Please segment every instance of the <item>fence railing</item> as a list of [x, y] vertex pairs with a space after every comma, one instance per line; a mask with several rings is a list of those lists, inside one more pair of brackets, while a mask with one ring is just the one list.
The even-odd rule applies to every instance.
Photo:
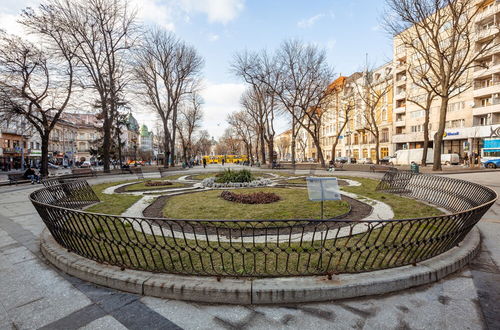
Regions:
[[440, 254], [456, 246], [476, 224], [497, 198], [496, 192], [477, 184], [460, 180], [423, 174], [416, 175], [406, 171], [389, 171], [377, 188], [382, 191], [402, 194], [440, 206], [452, 213], [431, 217], [412, 219], [367, 221], [345, 220], [186, 220], [124, 217], [86, 212], [82, 209], [99, 201], [90, 186], [84, 181], [73, 181], [47, 187], [30, 194], [30, 199], [56, 241], [65, 248], [84, 257], [100, 262], [125, 268], [180, 274], [201, 275], [266, 277], [308, 275], [320, 275], [363, 272], [414, 264]]

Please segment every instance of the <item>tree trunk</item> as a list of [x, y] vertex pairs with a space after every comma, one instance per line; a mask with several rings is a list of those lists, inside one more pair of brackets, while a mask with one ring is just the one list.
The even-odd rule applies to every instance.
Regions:
[[445, 130], [446, 118], [446, 113], [449, 101], [449, 97], [441, 97], [441, 101], [439, 121], [439, 126], [437, 131], [434, 137], [434, 148], [433, 171], [438, 171], [442, 170], [441, 161], [442, 142]]
[[170, 152], [172, 156], [171, 162], [171, 166], [174, 166], [175, 164], [175, 148], [176, 132], [177, 112], [177, 108], [176, 106], [172, 113], [172, 133], [170, 141], [171, 142], [170, 147]]
[[272, 168], [272, 165], [275, 160], [274, 157], [274, 143], [273, 139], [270, 138], [268, 141], [268, 152], [269, 168]]
[[103, 169], [105, 173], [109, 173], [110, 171], [110, 159], [111, 137], [111, 129], [110, 120], [106, 111], [104, 114], [103, 132], [104, 130], [103, 143], [103, 159], [104, 167]]
[[47, 177], [48, 175], [48, 156], [49, 142], [50, 130], [49, 132], [45, 132], [45, 134], [40, 134], [41, 140], [41, 167], [40, 172], [42, 177]]
[[317, 158], [319, 162], [320, 162], [322, 167], [325, 167], [325, 162], [322, 150], [320, 143], [320, 141], [317, 137], [313, 137], [313, 141], [317, 151]]
[[296, 136], [292, 134], [291, 145], [291, 158], [292, 166], [295, 167], [296, 159]]
[[380, 153], [379, 155], [380, 143], [378, 135], [376, 138], [376, 163], [377, 165], [380, 164]]
[[168, 124], [167, 120], [163, 120], [164, 132], [164, 158], [165, 156], [164, 163], [164, 168], [168, 168], [169, 167], [170, 149], [170, 140], [169, 135]]
[[430, 111], [429, 107], [425, 112], [424, 131], [423, 155], [422, 154], [421, 166], [426, 166], [427, 164], [427, 158], [429, 142], [429, 109]]
[[263, 130], [261, 130], [259, 134], [260, 144], [260, 148], [262, 163], [262, 165], [266, 164], [266, 159], [265, 140]]

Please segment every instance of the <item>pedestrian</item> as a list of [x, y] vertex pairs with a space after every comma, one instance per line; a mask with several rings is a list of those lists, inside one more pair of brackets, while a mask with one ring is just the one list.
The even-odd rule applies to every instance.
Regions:
[[206, 158], [203, 158], [202, 163], [203, 161], [203, 168], [206, 168], [207, 162]]
[[222, 165], [223, 167], [225, 163], [225, 159], [223, 158], [222, 158]]
[[31, 167], [30, 167], [24, 172], [23, 177], [26, 179], [31, 180], [31, 184], [34, 184], [35, 182], [40, 183], [40, 176], [36, 174], [35, 170]]
[[464, 156], [464, 163], [466, 167], [469, 167], [469, 158], [467, 153], [465, 153]]

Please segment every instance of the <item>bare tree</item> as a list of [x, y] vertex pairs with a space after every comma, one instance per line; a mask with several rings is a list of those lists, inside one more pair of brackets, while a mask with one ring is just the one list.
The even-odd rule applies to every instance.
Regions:
[[211, 148], [212, 144], [212, 139], [211, 141], [210, 136], [207, 130], [202, 130], [198, 132], [196, 141], [194, 144], [194, 151], [193, 151], [195, 155], [202, 156], [209, 155], [210, 153]]
[[[423, 135], [424, 139], [423, 144], [423, 150], [421, 162], [422, 167], [427, 165], [427, 157], [429, 145], [429, 133], [430, 113], [432, 104], [437, 97], [433, 89], [425, 82], [425, 78], [429, 76], [429, 67], [424, 64], [426, 63], [421, 63], [422, 57], [416, 60], [418, 64], [412, 63], [408, 65], [407, 73], [409, 76], [412, 84], [419, 88], [411, 88], [411, 91], [407, 95], [407, 102], [414, 104], [420, 108], [424, 113]], [[418, 90], [419, 95], [415, 95], [415, 90]]]
[[336, 125], [336, 134], [333, 140], [332, 148], [331, 152], [332, 156], [332, 161], [335, 161], [337, 145], [343, 132], [347, 126], [351, 118], [352, 113], [355, 108], [353, 81], [359, 77], [359, 72], [349, 77], [341, 77], [335, 82], [330, 85], [328, 92], [330, 96], [328, 102], [328, 108], [333, 110], [333, 121]]
[[295, 148], [296, 138], [300, 126], [311, 135], [318, 152], [318, 159], [324, 167], [325, 163], [320, 140], [321, 119], [324, 112], [323, 107], [327, 98], [326, 87], [333, 79], [333, 71], [327, 64], [325, 51], [314, 45], [307, 45], [298, 40], [289, 40], [283, 43], [272, 58], [265, 51], [259, 54], [246, 52], [236, 55], [233, 65], [233, 70], [241, 76], [247, 76], [246, 80], [257, 81], [265, 84], [291, 118], [292, 134], [292, 162], [295, 163]]
[[74, 48], [66, 43], [59, 32], [59, 27], [53, 22], [45, 22], [44, 31], [39, 31], [34, 27], [35, 32], [40, 32], [45, 38], [51, 42], [51, 46], [45, 51], [23, 39], [0, 32], [0, 93], [0, 115], [4, 121], [17, 116], [23, 116], [37, 131], [41, 139], [41, 175], [48, 176], [48, 153], [50, 133], [60, 119], [63, 112], [68, 106], [74, 85], [74, 69], [75, 63]]
[[381, 131], [379, 126], [384, 120], [383, 116], [385, 104], [385, 99], [393, 88], [392, 79], [392, 73], [389, 67], [385, 67], [382, 72], [377, 72], [367, 67], [364, 71], [362, 78], [356, 80], [355, 83], [356, 96], [360, 100], [358, 109], [356, 110], [361, 114], [363, 126], [363, 129], [371, 133], [375, 141], [376, 163], [379, 164], [380, 160], [380, 141]]
[[175, 144], [178, 110], [180, 105], [187, 95], [197, 90], [200, 80], [200, 73], [203, 66], [203, 60], [198, 54], [196, 49], [179, 40], [174, 34], [160, 29], [156, 29], [146, 34], [142, 45], [137, 49], [135, 63], [136, 61], [135, 72], [136, 78], [144, 89], [144, 97], [148, 105], [152, 106], [157, 112], [162, 120], [165, 137], [164, 146], [166, 163], [165, 167], [169, 166], [167, 162], [171, 157], [171, 164], [174, 165]]
[[85, 74], [79, 75], [82, 86], [92, 88], [98, 95], [95, 107], [100, 109], [100, 117], [103, 121], [103, 153], [104, 171], [108, 172], [110, 168], [110, 156], [113, 134], [112, 129], [119, 104], [122, 100], [121, 94], [126, 83], [125, 55], [134, 43], [136, 29], [135, 18], [135, 13], [130, 11], [126, 2], [115, 0], [84, 0], [80, 1], [64, 0], [48, 0], [39, 6], [37, 11], [29, 8], [22, 14], [27, 25], [43, 29], [43, 22], [55, 22], [59, 29], [58, 31], [67, 42], [77, 46], [75, 49], [74, 54]]
[[421, 58], [427, 72], [421, 81], [440, 99], [439, 120], [439, 126], [434, 136], [434, 155], [433, 170], [441, 170], [441, 146], [445, 129], [448, 104], [450, 99], [462, 93], [470, 87], [470, 76], [473, 67], [477, 66], [477, 59], [493, 47], [498, 45], [497, 36], [490, 38], [481, 43], [476, 44], [474, 27], [475, 20], [481, 9], [475, 1], [465, 0], [385, 0], [390, 11], [385, 15], [384, 24], [387, 31], [396, 37], [396, 41], [406, 48], [408, 56], [412, 58]]
[[240, 140], [244, 143], [246, 151], [250, 161], [253, 163], [254, 159], [253, 154], [253, 140], [256, 135], [256, 133], [252, 125], [248, 125], [252, 120], [251, 116], [247, 112], [242, 110], [242, 111], [235, 112], [229, 115], [227, 119], [228, 123], [235, 133]]
[[243, 95], [241, 101], [242, 107], [253, 121], [256, 129], [257, 136], [261, 150], [261, 155], [262, 163], [266, 164], [266, 146], [268, 151], [268, 158], [270, 166], [274, 163], [274, 137], [275, 135], [274, 122], [276, 110], [276, 99], [273, 93], [268, 89], [266, 85], [261, 84], [257, 84], [251, 86]]
[[200, 123], [203, 118], [203, 115], [201, 107], [202, 103], [201, 97], [196, 93], [192, 93], [188, 104], [188, 101], [180, 107], [179, 116], [176, 124], [178, 133], [182, 147], [182, 153], [184, 161], [188, 163], [189, 159], [193, 157], [193, 144], [194, 132], [201, 127]]

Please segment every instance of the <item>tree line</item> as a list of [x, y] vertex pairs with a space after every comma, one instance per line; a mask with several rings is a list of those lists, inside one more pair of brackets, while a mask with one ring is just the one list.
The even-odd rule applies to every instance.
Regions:
[[[157, 113], [162, 123], [162, 150], [164, 154], [166, 167], [174, 163], [176, 138], [180, 138], [185, 160], [193, 156], [195, 150], [193, 140], [202, 120], [201, 100], [199, 96], [202, 69], [205, 62], [195, 48], [187, 44], [172, 33], [159, 28], [150, 29], [140, 25], [135, 12], [124, 0], [46, 0], [36, 8], [27, 8], [23, 10], [19, 21], [30, 34], [32, 41], [0, 31], [0, 115], [2, 120], [20, 116], [26, 119], [39, 134], [41, 141], [41, 174], [48, 175], [48, 151], [50, 134], [65, 111], [83, 106], [95, 109], [102, 124], [102, 157], [105, 173], [110, 170], [112, 150], [124, 124], [122, 111], [134, 96]], [[206, 139], [206, 131], [198, 139]]]

